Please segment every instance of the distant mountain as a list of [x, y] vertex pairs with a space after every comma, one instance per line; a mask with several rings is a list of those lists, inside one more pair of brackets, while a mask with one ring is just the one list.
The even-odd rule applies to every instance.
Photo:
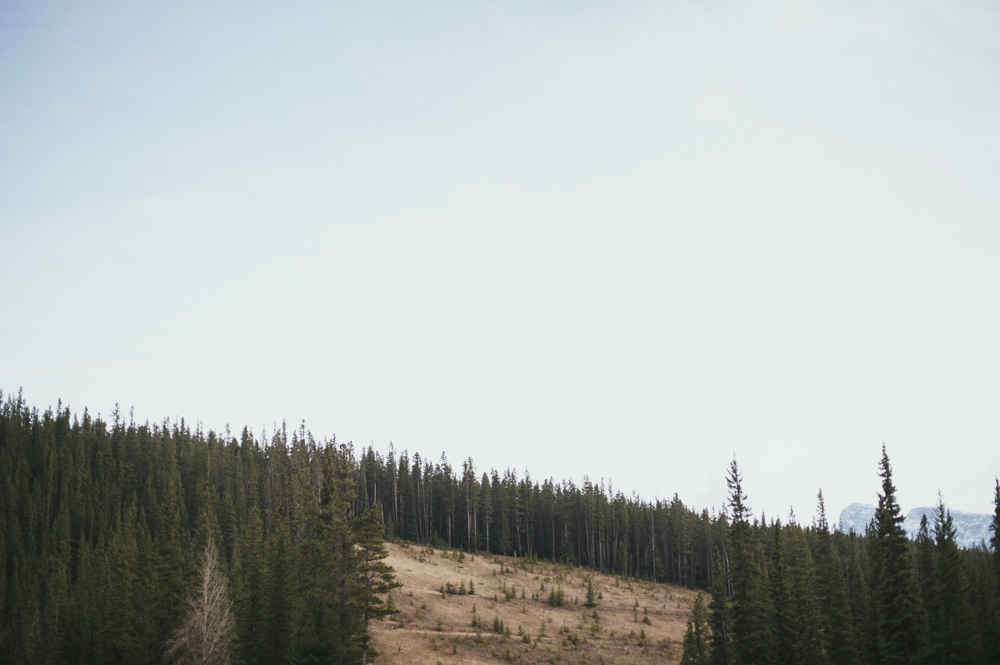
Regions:
[[[972, 548], [988, 541], [992, 534], [989, 529], [993, 515], [972, 513], [950, 510], [957, 533], [957, 544], [964, 548]], [[853, 503], [841, 511], [840, 518], [840, 529], [846, 532], [853, 530], [858, 533], [863, 533], [874, 515], [876, 506], [868, 504]], [[937, 507], [922, 507], [912, 509], [907, 513], [903, 526], [911, 538], [916, 538], [922, 516], [926, 515], [931, 529], [933, 529], [933, 520]]]

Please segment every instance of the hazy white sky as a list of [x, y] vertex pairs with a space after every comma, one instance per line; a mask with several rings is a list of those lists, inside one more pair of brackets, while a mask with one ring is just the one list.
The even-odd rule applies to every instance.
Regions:
[[617, 489], [651, 498], [679, 495], [698, 508], [722, 505], [727, 462], [736, 454], [754, 510], [811, 518], [820, 485], [833, 517], [850, 501], [874, 502], [880, 446], [889, 449], [904, 510], [943, 498], [956, 510], [989, 512], [1000, 453], [1000, 6], [994, 2], [795, 2], [251, 3], [7, 2], [0, 7], [0, 386], [44, 407], [61, 398], [77, 411], [133, 407], [139, 420], [179, 416], [215, 429], [305, 422], [314, 433], [460, 460], [472, 455], [479, 470], [528, 467], [535, 477], [611, 479]]

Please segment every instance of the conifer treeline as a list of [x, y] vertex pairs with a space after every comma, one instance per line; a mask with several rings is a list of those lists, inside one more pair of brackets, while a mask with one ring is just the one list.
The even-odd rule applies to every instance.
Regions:
[[392, 584], [377, 568], [381, 537], [498, 554], [555, 560], [709, 591], [712, 598], [695, 613], [693, 662], [723, 665], [856, 664], [953, 662], [1000, 663], [999, 559], [990, 549], [958, 550], [947, 510], [912, 543], [905, 538], [885, 457], [882, 498], [876, 520], [866, 535], [830, 530], [822, 505], [813, 524], [766, 522], [751, 515], [735, 464], [730, 472], [730, 505], [720, 514], [691, 510], [679, 500], [646, 502], [583, 479], [582, 484], [520, 478], [512, 471], [477, 474], [471, 458], [455, 470], [443, 456], [434, 464], [415, 453], [361, 451], [330, 441], [318, 442], [303, 428], [257, 441], [247, 429], [237, 436], [192, 430], [184, 422], [136, 425], [115, 412], [107, 424], [84, 413], [79, 421], [62, 407], [41, 413], [29, 409], [18, 395], [0, 407], [0, 562], [0, 662], [161, 662], [168, 637], [180, 626], [206, 543], [214, 541], [233, 602], [235, 628], [231, 654], [234, 663], [358, 661], [367, 643], [367, 620], [387, 611], [376, 593]]
[[[191, 430], [186, 424], [139, 425], [115, 412], [107, 423], [84, 412], [79, 420], [60, 406], [42, 413], [29, 409], [20, 397], [0, 397], [0, 663], [163, 663], [169, 649], [181, 661], [195, 649], [243, 664], [362, 662], [376, 655], [368, 646], [368, 622], [391, 612], [382, 599], [395, 582], [384, 563], [383, 526], [379, 511], [355, 509], [356, 461], [351, 447], [317, 441], [303, 429], [277, 432], [264, 447], [245, 430], [238, 438]], [[205, 635], [205, 629], [182, 631], [189, 614], [188, 599], [197, 600], [199, 584], [214, 594], [225, 588], [229, 597], [198, 605], [207, 612], [232, 610], [232, 617], [212, 617], [220, 631], [233, 624], [231, 635]], [[225, 648], [204, 649], [208, 639], [221, 640]]]
[[730, 550], [728, 566], [718, 562], [708, 614], [704, 611], [700, 595], [685, 635], [683, 665], [911, 665], [994, 665], [1000, 662], [1000, 557], [996, 535], [1000, 525], [1000, 480], [995, 488], [991, 548], [958, 549], [952, 517], [941, 501], [932, 526], [924, 519], [917, 541], [909, 541], [902, 527], [903, 514], [896, 500], [890, 462], [884, 448], [879, 467], [883, 485], [875, 515], [865, 534], [830, 532], [820, 492], [817, 521], [810, 527], [775, 520], [769, 524], [753, 519], [746, 504], [741, 475], [734, 460], [729, 472], [731, 523], [724, 536]]
[[358, 496], [365, 508], [379, 504], [390, 537], [448, 547], [518, 557], [536, 557], [689, 586], [707, 588], [712, 580], [712, 546], [719, 544], [726, 525], [706, 510], [698, 512], [684, 505], [676, 495], [669, 501], [646, 502], [591, 482], [586, 475], [579, 487], [571, 481], [533, 481], [527, 472], [520, 480], [514, 471], [482, 473], [478, 479], [471, 458], [462, 463], [461, 470], [452, 468], [444, 454], [436, 464], [404, 451], [398, 455], [391, 447], [385, 458], [369, 446], [359, 460]]

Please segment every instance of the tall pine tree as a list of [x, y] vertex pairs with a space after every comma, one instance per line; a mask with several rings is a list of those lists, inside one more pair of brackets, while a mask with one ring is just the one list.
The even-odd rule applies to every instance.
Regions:
[[825, 512], [825, 505], [821, 489], [818, 495], [818, 518], [816, 528], [816, 561], [818, 592], [823, 621], [822, 640], [823, 648], [831, 665], [856, 665], [859, 655], [856, 647], [849, 596], [839, 552], [833, 542]]
[[990, 578], [991, 584], [984, 585], [976, 591], [982, 594], [980, 616], [983, 664], [1000, 662], [1000, 479], [996, 479], [995, 483], [994, 498], [994, 514], [990, 528], [993, 533], [990, 540], [992, 552], [991, 560], [992, 566], [992, 576], [988, 572], [983, 574], [983, 578]]
[[238, 546], [238, 588], [235, 606], [235, 662], [239, 665], [260, 665], [268, 662], [265, 626], [265, 566], [262, 535], [263, 527], [258, 507], [254, 507], [251, 511]]
[[799, 662], [803, 665], [826, 665], [826, 656], [822, 644], [822, 618], [816, 592], [816, 580], [813, 559], [805, 541], [805, 535], [802, 528], [794, 521], [794, 515], [791, 515], [788, 527], [787, 551], [789, 585], [793, 602], [795, 637], [795, 653]]
[[772, 527], [771, 566], [769, 577], [769, 589], [772, 613], [771, 622], [774, 656], [772, 661], [773, 665], [799, 665], [802, 659], [798, 649], [797, 640], [799, 618], [796, 612], [792, 586], [787, 569], [781, 522], [777, 520]]
[[950, 512], [945, 509], [943, 501], [939, 500], [938, 510], [935, 516], [935, 550], [934, 573], [936, 609], [931, 627], [932, 642], [931, 658], [934, 663], [945, 665], [957, 665], [970, 662], [970, 649], [973, 632], [973, 620], [968, 603], [968, 594], [964, 563], [961, 559], [955, 540], [956, 533]]
[[922, 515], [916, 539], [915, 552], [916, 573], [922, 601], [928, 616], [929, 625], [933, 625], [937, 618], [935, 613], [937, 608], [935, 582], [934, 559], [934, 540], [931, 535], [929, 523], [926, 515]]
[[708, 617], [703, 593], [699, 592], [696, 598], [692, 613], [687, 623], [687, 629], [683, 641], [683, 653], [680, 665], [712, 665], [708, 636]]
[[745, 502], [747, 498], [742, 489], [742, 475], [734, 458], [730, 467], [727, 483], [730, 493], [729, 505], [733, 514], [731, 529], [732, 628], [731, 632], [732, 658], [733, 665], [767, 665], [771, 663], [773, 651], [769, 621], [769, 605], [759, 558], [758, 545], [750, 519], [751, 512]]
[[382, 561], [388, 554], [383, 542], [385, 527], [381, 517], [381, 508], [374, 504], [370, 509], [355, 518], [352, 523], [354, 538], [354, 546], [352, 550], [355, 558], [357, 575], [352, 599], [361, 616], [361, 628], [358, 640], [361, 650], [361, 664], [366, 665], [370, 657], [374, 658], [378, 654], [370, 645], [369, 623], [374, 620], [380, 620], [400, 611], [387, 605], [382, 596], [401, 586], [395, 579], [393, 568]]
[[881, 665], [920, 665], [926, 654], [927, 619], [914, 575], [907, 536], [902, 527], [903, 517], [896, 499], [896, 489], [892, 480], [892, 470], [884, 445], [878, 474], [882, 479], [882, 488], [874, 519], [874, 531], [871, 535], [871, 554], [870, 597], [875, 625], [877, 663]]
[[731, 605], [729, 597], [729, 576], [728, 567], [724, 565], [719, 549], [715, 547], [713, 568], [714, 572], [710, 591], [712, 596], [709, 606], [710, 613], [708, 619], [711, 630], [711, 665], [732, 665], [730, 632], [731, 624]]
[[268, 555], [267, 583], [264, 620], [264, 655], [266, 663], [284, 663], [289, 661], [291, 649], [291, 639], [293, 630], [292, 613], [293, 591], [291, 585], [291, 566], [289, 546], [288, 526], [283, 506], [279, 506], [272, 521], [272, 531]]

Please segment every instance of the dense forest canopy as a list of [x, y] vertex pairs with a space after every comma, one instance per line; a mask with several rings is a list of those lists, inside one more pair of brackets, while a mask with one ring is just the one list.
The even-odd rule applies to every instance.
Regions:
[[393, 611], [385, 595], [396, 583], [383, 563], [383, 539], [404, 540], [476, 552], [551, 560], [700, 589], [711, 595], [692, 615], [686, 661], [718, 664], [1000, 662], [999, 560], [995, 547], [960, 550], [945, 506], [914, 542], [904, 534], [887, 455], [881, 460], [882, 490], [875, 520], [864, 535], [830, 530], [819, 494], [817, 517], [807, 524], [754, 517], [735, 461], [729, 471], [730, 503], [720, 514], [688, 507], [679, 499], [648, 501], [590, 482], [538, 480], [509, 471], [478, 472], [470, 458], [454, 468], [444, 455], [434, 462], [413, 452], [356, 450], [333, 439], [318, 441], [303, 427], [278, 430], [264, 441], [245, 429], [237, 435], [192, 429], [185, 421], [137, 424], [116, 410], [107, 421], [58, 406], [40, 413], [17, 395], [0, 396], [0, 562], [0, 663], [161, 663], [166, 655], [182, 662], [203, 639], [191, 631], [193, 615], [210, 616], [225, 640], [218, 657], [237, 663], [365, 662], [377, 656], [370, 644], [370, 623]]

